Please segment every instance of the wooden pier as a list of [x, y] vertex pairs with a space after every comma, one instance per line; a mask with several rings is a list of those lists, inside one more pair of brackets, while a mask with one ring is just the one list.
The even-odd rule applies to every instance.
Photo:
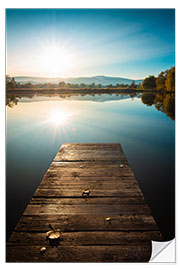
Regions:
[[[162, 237], [153, 218], [149, 207], [146, 202], [133, 173], [121, 148], [120, 144], [63, 144], [29, 203], [10, 238], [7, 244], [6, 257], [6, 262], [146, 262], [150, 260], [152, 249], [150, 240], [161, 241]], [[50, 230], [56, 233], [62, 229], [62, 235], [54, 242], [47, 237], [47, 231]]]

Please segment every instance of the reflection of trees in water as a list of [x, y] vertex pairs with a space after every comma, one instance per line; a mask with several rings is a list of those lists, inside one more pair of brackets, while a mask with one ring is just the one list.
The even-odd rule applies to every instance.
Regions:
[[31, 99], [35, 96], [34, 94], [30, 94], [26, 95], [18, 94], [14, 95], [16, 94], [10, 95], [12, 94], [7, 94], [6, 97], [6, 105], [11, 108], [13, 108], [15, 104], [16, 105], [17, 105], [19, 101], [22, 97], [26, 97], [30, 99]]
[[137, 98], [137, 93], [135, 91], [134, 93], [130, 93], [129, 96], [130, 96], [133, 101], [136, 96]]
[[154, 103], [155, 97], [155, 93], [149, 93], [147, 92], [146, 94], [146, 92], [142, 94], [141, 98], [142, 102], [148, 106], [152, 106]]
[[[144, 92], [141, 96], [141, 101], [148, 106], [152, 106], [154, 103], [155, 108], [159, 111], [166, 113], [170, 118], [174, 120], [175, 118], [175, 94], [173, 93], [159, 92]], [[65, 99], [68, 97], [89, 95], [89, 94], [82, 94], [77, 93], [72, 95], [70, 94], [59, 94], [61, 95], [55, 94], [50, 94], [37, 93], [33, 94], [27, 94], [21, 95], [23, 94], [13, 95], [7, 95], [6, 98], [6, 105], [12, 108], [13, 106], [18, 104], [19, 99], [23, 97], [33, 98], [33, 96], [45, 96], [49, 97], [58, 96]], [[130, 93], [128, 96], [132, 99], [135, 97], [140, 97], [140, 94], [134, 93]], [[126, 96], [127, 96], [127, 94], [117, 94], [122, 98]], [[94, 95], [95, 94], [91, 94], [93, 97]], [[100, 95], [102, 94], [98, 94], [98, 96]]]
[[6, 99], [6, 105], [11, 108], [15, 106], [13, 105], [17, 105], [19, 100], [17, 97], [13, 96], [7, 96]]
[[171, 94], [167, 94], [164, 100], [164, 112], [174, 120], [175, 118], [175, 95]]
[[142, 94], [141, 98], [142, 102], [148, 106], [152, 106], [154, 103], [155, 108], [159, 111], [163, 112], [172, 119], [175, 120], [175, 94], [173, 93], [154, 93], [146, 92]]
[[164, 110], [163, 102], [164, 100], [164, 95], [162, 94], [157, 93], [154, 100], [154, 104], [157, 110], [163, 112]]

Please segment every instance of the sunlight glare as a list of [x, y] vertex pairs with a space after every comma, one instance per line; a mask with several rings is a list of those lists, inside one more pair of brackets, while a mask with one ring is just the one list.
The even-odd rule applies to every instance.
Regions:
[[53, 111], [50, 118], [50, 122], [58, 126], [59, 125], [65, 124], [64, 123], [69, 116], [70, 115], [66, 112], [59, 109], [54, 111]]
[[51, 44], [51, 45], [44, 47], [41, 53], [40, 58], [40, 64], [43, 71], [49, 76], [56, 76], [60, 75], [62, 76], [67, 69], [73, 64], [73, 57], [71, 53], [66, 50], [68, 49], [58, 46], [60, 45], [55, 44]]

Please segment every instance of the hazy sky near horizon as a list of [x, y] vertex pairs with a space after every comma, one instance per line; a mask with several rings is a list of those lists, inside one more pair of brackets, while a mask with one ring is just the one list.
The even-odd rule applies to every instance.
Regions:
[[175, 65], [175, 9], [65, 9], [7, 9], [6, 12], [6, 73], [12, 76], [18, 75], [56, 77], [71, 77], [101, 75], [117, 76], [129, 78], [140, 79], [150, 75], [156, 75], [165, 70]]

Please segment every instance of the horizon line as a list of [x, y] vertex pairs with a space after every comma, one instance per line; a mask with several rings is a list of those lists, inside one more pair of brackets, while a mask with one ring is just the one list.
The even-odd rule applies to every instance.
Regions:
[[[116, 75], [117, 76], [111, 75], [97, 75], [81, 76], [72, 76], [64, 77], [58, 76], [60, 77], [56, 76], [55, 77], [51, 76], [46, 76], [30, 75], [13, 75], [13, 76], [9, 74], [5, 74], [8, 75], [11, 77], [29, 77], [44, 78], [54, 79], [58, 78], [56, 79], [60, 78], [64, 79], [75, 78], [85, 78], [100, 77], [105, 77], [120, 78], [130, 80], [141, 80], [143, 79], [136, 78], [132, 78], [124, 77]], [[150, 76], [152, 75], [147, 75]]]

